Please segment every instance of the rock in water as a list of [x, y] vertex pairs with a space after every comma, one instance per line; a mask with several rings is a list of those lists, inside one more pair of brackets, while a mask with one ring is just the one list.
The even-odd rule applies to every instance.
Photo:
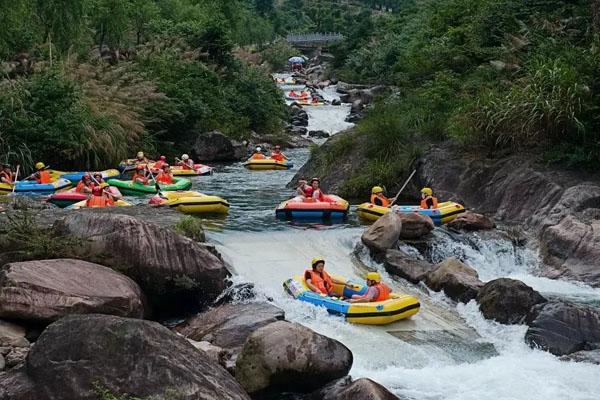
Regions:
[[448, 227], [456, 229], [470, 231], [485, 230], [489, 230], [495, 228], [495, 224], [493, 220], [481, 214], [475, 213], [471, 211], [465, 211], [447, 225]]
[[428, 274], [426, 278], [426, 284], [435, 291], [439, 291], [443, 290], [446, 295], [454, 300], [466, 303], [475, 298], [483, 284], [479, 279], [476, 271], [470, 267], [453, 257], [451, 257], [438, 264], [436, 269]]
[[425, 279], [427, 274], [437, 268], [432, 264], [423, 260], [418, 260], [411, 257], [399, 250], [394, 249], [390, 249], [386, 251], [385, 264], [385, 269], [390, 273], [401, 277], [415, 284]]
[[200, 161], [238, 161], [244, 159], [247, 155], [247, 148], [241, 143], [233, 140], [218, 131], [213, 131], [204, 133], [198, 135], [191, 152], [194, 159]]
[[101, 313], [136, 318], [144, 318], [144, 303], [142, 291], [135, 282], [110, 268], [80, 260], [63, 259], [11, 263], [4, 266], [1, 273], [0, 286], [0, 317], [47, 323], [69, 314]]
[[219, 365], [209, 360], [206, 354], [192, 346], [188, 341], [155, 322], [101, 315], [67, 316], [50, 325], [42, 334], [28, 355], [27, 370], [42, 398], [51, 400], [98, 399], [92, 390], [95, 383], [115, 394], [127, 394], [135, 397], [164, 396], [185, 400], [212, 399], [250, 400], [247, 395], [236, 381]]
[[384, 252], [394, 246], [398, 240], [403, 228], [402, 224], [402, 220], [399, 214], [391, 212], [382, 216], [369, 227], [365, 231], [362, 235], [361, 240], [368, 248], [376, 252]]
[[507, 278], [500, 278], [488, 282], [481, 288], [477, 296], [477, 300], [481, 311], [485, 318], [492, 319], [505, 324], [517, 324], [522, 323], [533, 306], [547, 301], [544, 297], [521, 281]]
[[592, 350], [600, 348], [600, 309], [594, 307], [575, 304], [566, 301], [554, 300], [533, 307], [527, 317], [527, 323], [529, 327], [524, 339], [533, 347], [538, 347], [558, 356], [564, 355], [583, 350]]
[[399, 236], [402, 239], [418, 239], [430, 233], [436, 227], [430, 217], [416, 213], [400, 213], [399, 215], [401, 220], [402, 226], [401, 232]]
[[328, 385], [308, 396], [305, 400], [344, 400], [348, 399], [357, 400], [399, 400], [399, 398], [390, 392], [383, 386], [367, 378], [362, 378], [352, 381], [349, 375]]
[[93, 262], [99, 262], [123, 273], [137, 282], [153, 304], [155, 310], [181, 312], [184, 306], [212, 303], [226, 287], [225, 279], [230, 275], [223, 261], [213, 253], [210, 247], [192, 240], [167, 229], [122, 214], [90, 213], [74, 213], [55, 223], [54, 228], [58, 233], [74, 235], [86, 241], [81, 257]]
[[560, 357], [560, 360], [565, 361], [582, 362], [600, 365], [600, 348], [595, 350], [585, 351], [580, 351], [566, 355]]
[[251, 334], [244, 346], [236, 364], [235, 374], [236, 378], [249, 393], [276, 393], [284, 391], [303, 392], [314, 390], [333, 380], [345, 376], [352, 366], [353, 356], [349, 349], [339, 342], [316, 333], [301, 325], [284, 321], [278, 321], [257, 330]]

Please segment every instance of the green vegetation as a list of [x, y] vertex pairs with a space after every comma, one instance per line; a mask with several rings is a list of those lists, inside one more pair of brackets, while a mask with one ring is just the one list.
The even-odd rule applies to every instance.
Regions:
[[56, 168], [102, 168], [114, 166], [121, 160], [141, 149], [151, 153], [158, 146], [168, 154], [190, 149], [185, 146], [199, 132], [216, 129], [235, 137], [244, 137], [253, 130], [263, 134], [279, 132], [285, 112], [283, 101], [267, 74], [234, 58], [233, 51], [238, 46], [271, 42], [275, 33], [267, 2], [244, 0], [217, 1], [213, 0], [51, 0], [42, 1], [0, 0], [0, 60], [3, 73], [0, 77], [0, 148], [6, 161], [30, 165], [32, 161], [42, 160]]
[[599, 32], [600, 2], [547, 0], [534, 2], [511, 0], [426, 0], [417, 2], [405, 0], [394, 13], [375, 13], [351, 26], [352, 35], [334, 50], [336, 74], [344, 81], [389, 84], [398, 88], [393, 96], [379, 100], [357, 127], [358, 135], [367, 135], [365, 151], [369, 161], [368, 166], [346, 184], [350, 192], [366, 190], [374, 181], [390, 185], [401, 180], [412, 160], [419, 152], [419, 144], [439, 140], [454, 139], [464, 144], [486, 145], [491, 151], [532, 152], [543, 154], [546, 161], [581, 168], [597, 169], [597, 161], [600, 157], [600, 121], [598, 117], [600, 74]]
[[176, 232], [193, 240], [199, 242], [205, 242], [205, 235], [200, 219], [190, 216], [186, 216], [181, 218], [178, 222], [173, 228]]

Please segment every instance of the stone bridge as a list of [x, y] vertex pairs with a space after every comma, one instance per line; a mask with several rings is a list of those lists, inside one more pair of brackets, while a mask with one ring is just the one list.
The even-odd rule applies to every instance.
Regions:
[[299, 33], [297, 34], [288, 34], [286, 39], [288, 43], [296, 47], [301, 48], [315, 48], [319, 47], [324, 48], [341, 41], [345, 38], [341, 33]]

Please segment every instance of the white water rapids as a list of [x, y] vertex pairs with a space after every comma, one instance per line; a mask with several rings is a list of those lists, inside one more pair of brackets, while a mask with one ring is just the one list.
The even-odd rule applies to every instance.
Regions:
[[[344, 343], [354, 354], [352, 377], [368, 377], [382, 384], [401, 397], [418, 400], [548, 400], [552, 399], [595, 400], [600, 399], [600, 366], [562, 361], [548, 353], [530, 348], [523, 339], [527, 327], [520, 325], [506, 326], [484, 319], [475, 303], [457, 305], [438, 293], [429, 294], [426, 289], [389, 276], [380, 265], [375, 264], [364, 254], [353, 255], [353, 250], [364, 228], [353, 223], [336, 226], [277, 224], [273, 221], [273, 228], [264, 229], [227, 228], [208, 234], [235, 269], [235, 281], [252, 281], [260, 293], [285, 310], [287, 318]], [[347, 323], [342, 318], [329, 315], [324, 309], [293, 300], [283, 292], [282, 281], [305, 270], [311, 258], [318, 255], [326, 259], [328, 271], [360, 280], [367, 268], [377, 268], [396, 290], [408, 292], [418, 297], [422, 305], [421, 311], [411, 319], [384, 326], [364, 326]], [[552, 280], [535, 276], [538, 263], [535, 249], [516, 247], [507, 239], [472, 236], [469, 243], [457, 239], [443, 228], [435, 233], [438, 245], [434, 250], [434, 257], [459, 256], [478, 271], [483, 281], [501, 277], [520, 279], [546, 296], [556, 296], [580, 302], [597, 303], [600, 298], [600, 290], [577, 283]], [[348, 112], [348, 107], [306, 107], [309, 117], [309, 129], [321, 129], [333, 133], [351, 126], [343, 121]], [[407, 246], [406, 251], [416, 251]]]

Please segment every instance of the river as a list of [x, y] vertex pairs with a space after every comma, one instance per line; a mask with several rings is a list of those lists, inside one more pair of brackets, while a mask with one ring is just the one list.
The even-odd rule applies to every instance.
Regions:
[[[600, 367], [589, 364], [564, 362], [546, 352], [528, 348], [523, 339], [526, 329], [523, 325], [507, 326], [483, 319], [475, 302], [456, 305], [444, 296], [387, 275], [381, 265], [374, 264], [367, 255], [353, 251], [363, 229], [353, 212], [347, 222], [335, 225], [301, 224], [275, 220], [274, 207], [293, 193], [284, 187], [309, 157], [309, 149], [295, 149], [285, 153], [294, 161], [294, 168], [288, 171], [247, 171], [240, 163], [217, 166], [214, 176], [196, 178], [195, 189], [227, 198], [231, 204], [230, 216], [221, 220], [205, 219], [209, 239], [216, 244], [223, 255], [235, 268], [235, 281], [254, 283], [262, 298], [272, 298], [275, 304], [285, 310], [287, 319], [307, 326], [320, 333], [339, 340], [352, 350], [354, 357], [352, 376], [373, 378], [398, 395], [417, 400], [496, 400], [507, 399], [540, 400], [555, 399], [591, 400], [600, 398]], [[282, 281], [306, 269], [312, 257], [317, 255], [325, 257], [329, 271], [357, 279], [369, 268], [377, 268], [394, 288], [418, 296], [422, 304], [421, 312], [411, 319], [380, 327], [349, 324], [340, 318], [331, 316], [323, 309], [293, 300], [283, 292]], [[581, 284], [536, 277], [537, 260], [535, 247], [515, 247], [509, 239], [471, 235], [468, 241], [456, 239], [455, 235], [439, 227], [436, 231], [436, 256], [441, 259], [451, 255], [459, 255], [477, 270], [483, 281], [504, 276], [520, 279], [546, 296], [557, 296], [580, 302], [599, 303], [600, 291]], [[306, 107], [309, 117], [309, 129], [320, 129], [335, 133], [351, 125], [343, 121], [350, 108], [346, 106]], [[329, 99], [335, 98], [335, 91], [331, 88], [322, 94]]]

